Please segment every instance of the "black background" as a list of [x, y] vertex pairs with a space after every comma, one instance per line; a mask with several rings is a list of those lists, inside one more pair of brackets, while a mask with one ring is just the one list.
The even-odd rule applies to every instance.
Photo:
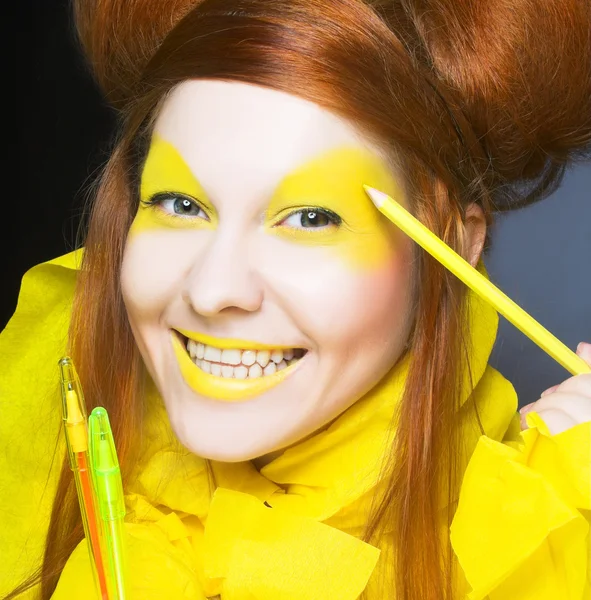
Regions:
[[[22, 275], [32, 266], [60, 255], [72, 249], [89, 182], [106, 158], [115, 123], [115, 115], [104, 103], [78, 50], [67, 0], [20, 0], [15, 6], [4, 9], [8, 44], [4, 51], [4, 65], [15, 65], [15, 77], [5, 79], [3, 97], [10, 107], [4, 111], [6, 131], [16, 130], [13, 138], [9, 133], [6, 139], [9, 160], [4, 163], [4, 185], [1, 218], [2, 251], [6, 258], [2, 262], [2, 292], [0, 296], [0, 330], [15, 310]], [[16, 153], [9, 139], [16, 140]]]

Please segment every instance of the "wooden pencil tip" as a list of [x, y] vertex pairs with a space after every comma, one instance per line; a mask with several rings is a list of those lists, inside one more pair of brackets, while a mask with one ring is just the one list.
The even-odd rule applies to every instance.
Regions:
[[387, 195], [380, 191], [367, 185], [363, 185], [364, 189], [368, 195], [375, 206], [379, 209], [384, 203], [388, 197]]

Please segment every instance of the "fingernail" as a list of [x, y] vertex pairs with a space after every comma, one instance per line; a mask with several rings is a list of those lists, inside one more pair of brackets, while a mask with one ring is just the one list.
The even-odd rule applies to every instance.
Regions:
[[519, 413], [523, 415], [530, 411], [532, 408], [534, 404], [535, 403], [530, 403], [530, 404], [523, 406], [519, 411]]
[[549, 394], [555, 391], [557, 387], [558, 386], [553, 386], [543, 391], [540, 395], [540, 397], [544, 397], [544, 396]]

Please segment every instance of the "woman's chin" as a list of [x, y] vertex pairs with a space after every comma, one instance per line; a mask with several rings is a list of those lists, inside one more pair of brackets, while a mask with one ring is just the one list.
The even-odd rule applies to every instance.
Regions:
[[218, 462], [233, 463], [238, 463], [248, 461], [252, 461], [260, 468], [277, 456], [281, 454], [282, 450], [277, 450], [273, 448], [262, 447], [254, 442], [246, 440], [242, 443], [222, 441], [216, 444], [207, 444], [201, 443], [197, 445], [193, 444], [191, 440], [187, 443], [177, 434], [181, 443], [192, 453], [204, 459]]

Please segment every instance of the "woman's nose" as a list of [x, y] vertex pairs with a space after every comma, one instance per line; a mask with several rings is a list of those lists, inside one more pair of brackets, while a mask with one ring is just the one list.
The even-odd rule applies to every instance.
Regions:
[[183, 288], [182, 297], [196, 312], [205, 317], [212, 317], [229, 307], [253, 313], [261, 306], [263, 297], [263, 288], [257, 272], [252, 263], [248, 246], [243, 239], [239, 241], [231, 236], [217, 238], [201, 253], [196, 256], [195, 262], [188, 275]]

